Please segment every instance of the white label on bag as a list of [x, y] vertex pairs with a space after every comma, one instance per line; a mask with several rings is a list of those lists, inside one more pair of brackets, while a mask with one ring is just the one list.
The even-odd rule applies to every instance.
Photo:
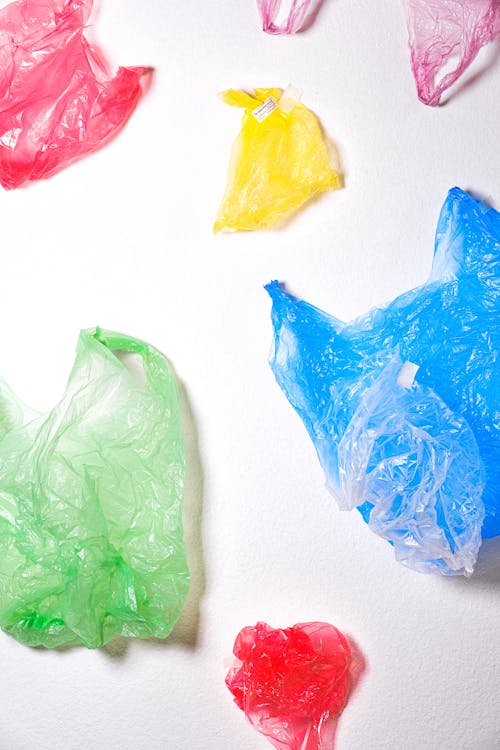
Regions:
[[297, 88], [290, 84], [285, 90], [282, 95], [278, 103], [278, 107], [288, 115], [300, 101], [302, 94]]
[[411, 388], [414, 382], [416, 374], [419, 368], [419, 366], [409, 361], [403, 363], [397, 379], [398, 386], [409, 389]]
[[252, 111], [252, 114], [259, 123], [266, 119], [277, 107], [277, 102], [271, 95], [258, 107]]

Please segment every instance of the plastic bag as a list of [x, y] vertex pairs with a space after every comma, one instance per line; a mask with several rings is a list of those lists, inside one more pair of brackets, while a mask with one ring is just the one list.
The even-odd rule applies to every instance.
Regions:
[[4, 188], [12, 189], [31, 181], [49, 177], [71, 163], [103, 146], [121, 129], [135, 108], [142, 93], [141, 80], [148, 69], [143, 67], [120, 68], [113, 78], [100, 52], [83, 37], [84, 26], [92, 8], [92, 0], [19, 0], [0, 9], [0, 181]]
[[307, 14], [311, 7], [315, 5], [315, 0], [257, 0], [258, 7], [262, 18], [263, 29], [266, 33], [275, 34], [293, 34], [300, 30], [304, 23]]
[[[176, 380], [166, 359], [155, 349], [133, 338], [96, 329], [81, 332], [75, 363], [64, 396], [51, 412], [43, 415], [26, 408], [0, 380], [2, 415], [0, 426], [0, 627], [28, 646], [56, 646], [81, 643], [90, 648], [102, 646], [116, 635], [166, 638], [180, 614], [189, 585], [181, 519], [184, 472], [184, 448]], [[141, 355], [145, 381], [133, 374], [115, 354], [117, 350]]]
[[470, 575], [482, 537], [500, 534], [500, 426], [498, 419], [500, 376], [498, 353], [500, 346], [500, 215], [456, 187], [448, 194], [439, 219], [432, 273], [428, 283], [397, 298], [384, 308], [378, 308], [347, 324], [285, 293], [275, 281], [267, 287], [273, 301], [274, 349], [270, 363], [279, 384], [303, 420], [316, 447], [330, 489], [343, 508], [357, 507], [372, 529], [392, 543], [398, 560], [419, 571]]
[[481, 48], [500, 34], [500, 2], [496, 0], [404, 0], [407, 18], [412, 70], [415, 78], [419, 99], [426, 104], [435, 106], [439, 104], [442, 95], [462, 74], [474, 59]]
[[345, 636], [332, 625], [316, 622], [300, 624], [284, 629], [274, 629], [261, 621], [254, 627], [246, 627], [237, 636], [234, 647], [234, 654], [241, 663], [228, 672], [226, 683], [236, 702], [254, 728], [265, 736], [277, 750], [319, 750], [332, 747], [335, 730], [335, 720], [344, 708], [350, 687], [351, 649]]
[[241, 131], [233, 147], [226, 191], [214, 227], [214, 232], [267, 229], [286, 219], [317, 194], [341, 186], [340, 176], [330, 167], [329, 155], [321, 127], [315, 115], [298, 101], [299, 93], [290, 86], [282, 96], [281, 88], [255, 89], [255, 97], [241, 91], [229, 90], [220, 95], [225, 103], [245, 109]]

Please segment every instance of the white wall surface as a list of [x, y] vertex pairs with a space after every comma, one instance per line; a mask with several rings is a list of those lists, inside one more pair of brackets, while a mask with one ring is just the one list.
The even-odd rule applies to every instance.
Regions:
[[[498, 696], [500, 689], [500, 542], [485, 544], [476, 575], [469, 581], [422, 576], [395, 563], [390, 547], [370, 533], [357, 513], [341, 514], [324, 487], [322, 473], [306, 431], [274, 381], [267, 362], [271, 340], [270, 303], [261, 286], [274, 277], [286, 282], [292, 291], [342, 318], [350, 318], [424, 281], [430, 270], [436, 221], [447, 190], [455, 184], [487, 197], [499, 209], [500, 55], [497, 47], [484, 50], [470, 74], [486, 66], [485, 73], [438, 110], [418, 103], [410, 70], [405, 24], [399, 0], [326, 0], [313, 28], [290, 39], [263, 35], [254, 0], [102, 0], [94, 34], [116, 64], [147, 64], [157, 68], [153, 86], [124, 131], [110, 146], [46, 182], [0, 196], [1, 240], [0, 308], [2, 315], [0, 372], [19, 395], [36, 408], [50, 409], [65, 389], [79, 329], [97, 324], [146, 338], [170, 358], [184, 386], [189, 469], [185, 519], [194, 582], [184, 615], [167, 643], [120, 641], [98, 652], [29, 650], [2, 633], [0, 637], [0, 750], [263, 750], [270, 745], [247, 725], [224, 686], [224, 664], [239, 628], [263, 619], [277, 627], [315, 619], [332, 622], [355, 639], [366, 658], [367, 668], [339, 723], [336, 750], [493, 750], [500, 747]], [[230, 147], [239, 129], [241, 113], [220, 103], [215, 94], [228, 87], [284, 86], [293, 82], [339, 148], [346, 177], [346, 189], [323, 196], [280, 232], [212, 237], [211, 226], [224, 188]]]

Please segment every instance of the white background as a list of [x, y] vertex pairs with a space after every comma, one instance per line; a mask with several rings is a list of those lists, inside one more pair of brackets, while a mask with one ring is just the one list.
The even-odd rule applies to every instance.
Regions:
[[[263, 750], [270, 745], [247, 725], [224, 686], [225, 662], [239, 628], [262, 619], [278, 627], [315, 619], [331, 622], [353, 637], [366, 658], [366, 670], [341, 719], [335, 750], [492, 750], [500, 747], [498, 696], [500, 688], [500, 544], [485, 544], [476, 575], [470, 581], [421, 576], [395, 563], [390, 547], [370, 533], [357, 513], [341, 514], [323, 485], [322, 473], [306, 431], [273, 379], [267, 360], [271, 341], [270, 304], [262, 285], [275, 277], [287, 283], [291, 290], [339, 317], [350, 318], [424, 281], [430, 270], [435, 226], [447, 190], [455, 184], [486, 197], [500, 209], [498, 135], [500, 119], [500, 58], [498, 46], [484, 50], [472, 72], [486, 67], [485, 73], [438, 110], [418, 103], [410, 70], [404, 16], [397, 0], [327, 0], [311, 30], [291, 38], [265, 36], [261, 31], [254, 0], [103, 0], [94, 34], [115, 64], [154, 65], [154, 84], [121, 135], [105, 149], [47, 181], [0, 196], [2, 250], [0, 285], [2, 320], [0, 372], [20, 396], [37, 409], [51, 409], [64, 390], [79, 330], [96, 324], [145, 338], [169, 356], [183, 385], [189, 465], [186, 499], [186, 530], [193, 580], [188, 606], [167, 643], [118, 642], [98, 652], [30, 650], [1, 634], [0, 750]], [[347, 187], [324, 196], [281, 231], [212, 237], [211, 228], [225, 182], [230, 147], [239, 129], [241, 113], [220, 103], [215, 94], [228, 87], [285, 86], [290, 82], [302, 90], [304, 103], [316, 112], [340, 152]]]

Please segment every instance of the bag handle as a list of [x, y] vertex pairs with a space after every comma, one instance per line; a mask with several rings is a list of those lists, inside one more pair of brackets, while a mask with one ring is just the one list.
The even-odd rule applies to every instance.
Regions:
[[127, 335], [97, 327], [91, 329], [87, 329], [81, 332], [78, 347], [78, 352], [89, 347], [93, 348], [101, 356], [106, 358], [123, 371], [128, 372], [126, 365], [113, 352], [120, 351], [137, 354], [141, 357], [147, 384], [157, 391], [164, 392], [166, 381], [175, 383], [177, 391], [177, 382], [168, 360], [155, 348], [141, 340]]

